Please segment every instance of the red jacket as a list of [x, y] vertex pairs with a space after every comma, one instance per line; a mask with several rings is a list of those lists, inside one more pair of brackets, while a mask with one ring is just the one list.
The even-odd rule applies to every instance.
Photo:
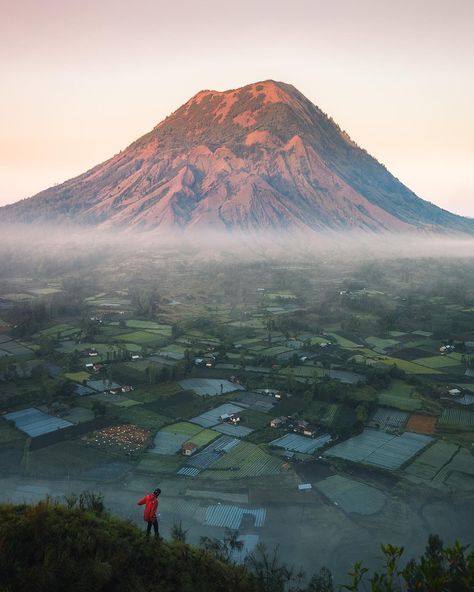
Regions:
[[149, 494], [138, 501], [138, 505], [145, 505], [144, 512], [144, 521], [149, 522], [153, 522], [156, 518], [156, 513], [158, 506], [158, 500], [154, 494]]

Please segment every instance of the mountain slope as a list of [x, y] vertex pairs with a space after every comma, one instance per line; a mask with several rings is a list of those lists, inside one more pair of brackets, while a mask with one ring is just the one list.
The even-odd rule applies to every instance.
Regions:
[[271, 80], [224, 92], [201, 91], [147, 134], [119, 154], [76, 178], [42, 192], [31, 198], [0, 209], [0, 221], [39, 222], [68, 219], [76, 222], [103, 226], [176, 227], [200, 227], [254, 229], [270, 228], [331, 229], [338, 230], [355, 228], [376, 231], [442, 230], [474, 232], [474, 222], [452, 214], [422, 200], [391, 175], [382, 165], [352, 142], [338, 126], [291, 85]]
[[0, 589], [4, 591], [27, 592], [217, 592], [256, 592], [260, 590], [255, 578], [241, 567], [218, 559], [201, 549], [191, 547], [177, 541], [161, 542], [145, 538], [144, 531], [140, 531], [130, 523], [105, 514], [99, 515], [77, 508], [69, 509], [64, 506], [45, 501], [34, 506], [22, 505], [0, 505]]

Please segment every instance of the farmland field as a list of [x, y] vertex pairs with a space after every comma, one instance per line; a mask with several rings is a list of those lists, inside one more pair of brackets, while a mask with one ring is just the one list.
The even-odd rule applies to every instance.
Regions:
[[164, 339], [160, 334], [144, 331], [133, 331], [135, 332], [121, 334], [116, 336], [116, 339], [122, 341], [135, 343], [140, 344], [157, 344], [164, 343]]
[[317, 401], [313, 401], [309, 407], [305, 410], [304, 417], [308, 420], [331, 428], [337, 417], [337, 415], [341, 408], [341, 405], [337, 404], [331, 404]]
[[202, 430], [202, 427], [191, 423], [185, 422], [180, 422], [172, 424], [165, 427], [162, 431], [172, 432], [180, 434], [187, 436], [191, 438]]
[[442, 415], [439, 421], [439, 426], [445, 426], [474, 427], [474, 412], [463, 409], [453, 408], [448, 408], [444, 410]]
[[435, 356], [420, 358], [413, 360], [413, 364], [414, 363], [435, 369], [444, 368], [451, 366], [456, 366], [460, 364], [460, 360], [449, 356], [440, 356]]
[[435, 478], [438, 473], [453, 457], [460, 447], [456, 445], [441, 441], [436, 442], [421, 453], [409, 466], [404, 469], [404, 473], [425, 480], [431, 480]]
[[411, 415], [407, 423], [406, 428], [407, 431], [430, 435], [434, 433], [436, 429], [437, 422], [437, 418], [433, 416], [421, 415]]
[[404, 359], [393, 357], [385, 357], [382, 362], [389, 365], [395, 365], [406, 372], [412, 374], [437, 374], [440, 372], [433, 368], [429, 368]]
[[212, 479], [235, 479], [277, 474], [280, 472], [281, 460], [270, 455], [256, 445], [248, 442], [243, 442], [223, 456], [213, 465], [212, 470], [206, 470], [201, 477]]
[[368, 337], [365, 341], [372, 346], [378, 350], [383, 351], [386, 349], [400, 345], [398, 341], [393, 339], [384, 339], [376, 337]]
[[120, 412], [119, 416], [122, 421], [138, 425], [145, 428], [157, 430], [172, 421], [172, 419], [163, 415], [144, 409], [140, 406], [135, 405], [131, 407], [127, 408]]
[[208, 444], [214, 440], [221, 435], [217, 432], [213, 430], [209, 429], [203, 429], [191, 437], [187, 440], [194, 443], [200, 448]]

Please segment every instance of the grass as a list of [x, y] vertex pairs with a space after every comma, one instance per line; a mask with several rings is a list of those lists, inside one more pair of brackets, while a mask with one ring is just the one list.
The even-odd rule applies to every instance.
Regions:
[[211, 470], [206, 470], [201, 475], [206, 478], [223, 480], [244, 478], [275, 474], [279, 473], [282, 462], [281, 460], [268, 454], [260, 446], [247, 442], [242, 442], [228, 453], [222, 456], [213, 466]]
[[208, 444], [214, 440], [222, 434], [210, 429], [202, 429], [201, 431], [193, 435], [188, 441], [194, 443], [200, 448]]
[[145, 331], [136, 331], [124, 334], [116, 336], [116, 340], [134, 343], [141, 345], [146, 344], [156, 344], [156, 345], [164, 343], [163, 337], [158, 334]]
[[8, 422], [1, 418], [0, 419], [0, 445], [24, 439], [25, 435], [18, 430]]
[[397, 365], [397, 367], [406, 372], [412, 374], [439, 374], [440, 372], [432, 368], [430, 368], [405, 360], [399, 358], [391, 357], [384, 357], [383, 363], [389, 365]]
[[378, 397], [378, 401], [380, 405], [391, 407], [401, 410], [406, 411], [414, 411], [420, 409], [422, 406], [422, 401], [418, 399], [412, 398], [408, 398], [401, 396], [394, 395], [390, 395], [385, 393], [381, 393]]
[[152, 453], [146, 453], [136, 467], [137, 471], [161, 476], [163, 474], [175, 473], [184, 463], [184, 458], [178, 455], [163, 455]]
[[384, 405], [405, 411], [413, 411], [421, 408], [423, 404], [421, 400], [413, 396], [413, 388], [406, 383], [400, 380], [393, 380], [390, 386], [378, 395], [379, 404]]
[[144, 428], [157, 431], [165, 425], [172, 421], [172, 419], [158, 413], [144, 409], [140, 406], [135, 406], [127, 408], [120, 411], [119, 416], [122, 421], [129, 423], [138, 425]]
[[44, 329], [39, 332], [39, 335], [48, 337], [50, 336], [55, 337], [59, 332], [63, 336], [71, 335], [80, 332], [80, 329], [76, 327], [69, 324], [57, 324], [45, 329]]
[[375, 337], [368, 337], [365, 341], [370, 345], [380, 350], [384, 351], [385, 349], [399, 345], [399, 341], [392, 339], [386, 339]]
[[30, 462], [31, 472], [36, 476], [50, 475], [53, 476], [58, 476], [58, 467], [62, 467], [62, 472], [74, 474], [94, 467], [103, 462], [109, 462], [118, 458], [122, 458], [107, 452], [90, 447], [85, 444], [80, 440], [65, 441], [34, 451], [30, 452]]
[[435, 356], [420, 358], [413, 360], [413, 363], [435, 369], [444, 368], [452, 366], [456, 366], [460, 364], [460, 360], [449, 356], [443, 356], [439, 355]]
[[[127, 328], [149, 330], [159, 332], [169, 335], [171, 335], [171, 326], [158, 323], [159, 322], [132, 319], [131, 320], [127, 320], [125, 324]], [[118, 325], [118, 323], [110, 323], [113, 325]]]
[[172, 432], [188, 436], [190, 439], [204, 429], [200, 426], [186, 422], [179, 422], [166, 426], [162, 431], [168, 432]]
[[330, 334], [330, 335], [337, 344], [341, 347], [345, 349], [360, 349], [360, 345], [343, 337], [339, 335], [334, 333], [335, 334]]
[[73, 381], [81, 383], [85, 380], [90, 380], [91, 376], [88, 372], [82, 371], [78, 371], [80, 372], [69, 372], [64, 374], [65, 377]]
[[270, 419], [268, 415], [254, 410], [246, 409], [239, 414], [242, 420], [242, 425], [257, 430], [262, 429], [268, 426]]
[[312, 401], [310, 405], [304, 410], [303, 415], [306, 420], [328, 427], [332, 427], [336, 421], [337, 415], [341, 407], [339, 404], [334, 404], [318, 401]]

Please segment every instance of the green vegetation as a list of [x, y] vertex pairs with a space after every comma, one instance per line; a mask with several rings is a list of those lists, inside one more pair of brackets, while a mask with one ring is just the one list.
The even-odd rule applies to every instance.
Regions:
[[[129, 523], [111, 517], [105, 510], [101, 497], [87, 492], [66, 497], [66, 506], [45, 501], [33, 506], [0, 505], [0, 584], [4, 590], [50, 592], [78, 592], [84, 590], [91, 592], [210, 592], [223, 590], [230, 592], [334, 592], [333, 576], [325, 567], [309, 578], [281, 562], [277, 555], [260, 546], [240, 564], [234, 563], [234, 552], [242, 547], [237, 533], [229, 532], [222, 540], [201, 536], [200, 547], [191, 547], [186, 542], [186, 532], [180, 523], [174, 525], [170, 541], [145, 539], [144, 533]], [[365, 590], [368, 583], [372, 592], [398, 592], [402, 590], [442, 590], [446, 592], [466, 592], [474, 587], [474, 553], [456, 543], [451, 547], [445, 547], [439, 537], [431, 535], [424, 554], [420, 558], [412, 559], [402, 567], [403, 548], [387, 544], [382, 545], [384, 565], [380, 571], [370, 575], [362, 563], [356, 563], [348, 575], [346, 589], [355, 592]]]

